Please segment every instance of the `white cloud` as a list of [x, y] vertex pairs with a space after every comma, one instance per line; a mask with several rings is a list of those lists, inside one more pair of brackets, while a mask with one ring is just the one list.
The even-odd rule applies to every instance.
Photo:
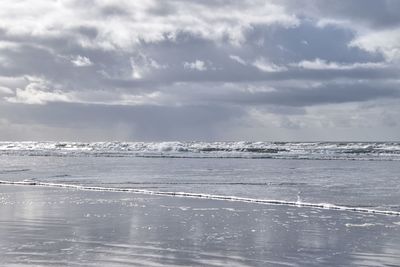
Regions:
[[374, 69], [383, 68], [387, 66], [385, 63], [377, 62], [355, 63], [348, 64], [335, 62], [329, 62], [325, 60], [317, 58], [315, 60], [311, 61], [306, 60], [298, 62], [299, 63], [292, 63], [288, 65], [292, 67], [297, 67], [312, 70], [343, 70], [364, 69]]
[[185, 69], [201, 71], [203, 71], [207, 70], [207, 67], [205, 62], [200, 60], [196, 60], [193, 62], [184, 62], [183, 65]]
[[61, 91], [57, 89], [53, 90], [50, 88], [51, 84], [45, 80], [39, 77], [29, 77], [29, 84], [23, 89], [17, 88], [14, 96], [7, 97], [3, 98], [10, 103], [36, 104], [42, 105], [50, 102], [73, 102], [73, 93], [66, 93]]
[[284, 66], [280, 66], [268, 61], [261, 57], [254, 61], [252, 65], [261, 71], [266, 72], [271, 72], [269, 73], [278, 72], [282, 72], [287, 71], [287, 68]]
[[93, 65], [92, 61], [88, 58], [87, 57], [78, 55], [79, 56], [74, 57], [71, 61], [74, 65], [80, 67], [84, 67]]
[[229, 58], [243, 65], [247, 65], [246, 61], [240, 57], [235, 55], [229, 55]]
[[88, 91], [67, 91], [62, 89], [60, 85], [52, 83], [40, 77], [32, 76], [26, 76], [28, 83], [23, 89], [18, 88], [14, 91], [6, 87], [0, 87], [0, 95], [3, 94], [8, 95], [2, 98], [9, 103], [14, 103], [34, 105], [44, 105], [51, 102], [78, 103], [83, 104], [116, 105], [127, 105], [131, 106], [144, 105], [156, 105], [161, 103], [163, 95], [158, 91], [147, 93], [132, 93], [115, 90], [115, 91], [90, 90]]
[[8, 97], [4, 98], [9, 102], [12, 103], [35, 104], [45, 104], [49, 102], [72, 102], [69, 97], [69, 96], [58, 90], [50, 92], [42, 91], [32, 88], [28, 86], [27, 88], [23, 89], [18, 88], [16, 89], [16, 93], [14, 97]]
[[176, 34], [183, 31], [195, 34], [211, 40], [221, 40], [227, 38], [233, 43], [241, 43], [244, 39], [243, 32], [257, 24], [279, 24], [289, 27], [298, 24], [298, 20], [293, 14], [287, 14], [284, 8], [261, 0], [239, 1], [230, 4], [208, 5], [201, 2], [149, 0], [142, 1], [108, 0], [98, 0], [92, 1], [89, 9], [87, 2], [68, 0], [55, 1], [49, 0], [36, 0], [35, 3], [27, 0], [0, 2], [0, 26], [13, 35], [24, 35], [54, 37], [59, 36], [67, 30], [81, 26], [96, 26], [98, 33], [94, 41], [84, 36], [74, 36], [82, 46], [98, 46], [108, 49], [131, 49], [133, 45], [137, 44], [142, 41], [149, 42], [155, 42], [169, 38], [173, 39]]
[[380, 52], [384, 55], [386, 60], [390, 62], [400, 62], [400, 31], [397, 27], [396, 29], [385, 30], [374, 32], [370, 32], [366, 34], [363, 34], [354, 39], [350, 44], [350, 46], [358, 47], [369, 52]]
[[134, 56], [130, 58], [131, 67], [132, 69], [132, 78], [135, 79], [141, 79], [143, 78], [154, 70], [166, 69], [169, 66], [161, 64], [152, 58], [144, 54], [139, 52]]
[[316, 24], [316, 26], [322, 28], [330, 26], [333, 26], [346, 28], [350, 26], [352, 24], [351, 21], [340, 19], [323, 18], [319, 18]]

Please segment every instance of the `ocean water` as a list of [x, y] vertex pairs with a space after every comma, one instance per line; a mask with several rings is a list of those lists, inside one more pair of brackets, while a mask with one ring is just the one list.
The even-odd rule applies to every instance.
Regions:
[[225, 196], [238, 201], [254, 201], [292, 205], [305, 205], [326, 208], [335, 208], [354, 209], [363, 212], [370, 210], [396, 213], [400, 212], [400, 143], [333, 143], [326, 143], [218, 142], [213, 143], [195, 142], [128, 143], [114, 142], [88, 143], [57, 142], [0, 142], [0, 179], [5, 183], [23, 183], [45, 186], [80, 186], [80, 189], [114, 190], [141, 190], [145, 193], [214, 198]]
[[0, 265], [5, 266], [400, 266], [400, 143], [309, 143], [223, 142], [213, 143], [193, 142], [134, 143], [0, 142]]

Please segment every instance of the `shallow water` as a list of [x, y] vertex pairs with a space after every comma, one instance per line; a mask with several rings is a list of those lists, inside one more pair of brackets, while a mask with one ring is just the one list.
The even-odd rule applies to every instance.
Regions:
[[165, 192], [182, 192], [221, 195], [260, 199], [269, 199], [285, 201], [298, 201], [310, 203], [326, 203], [343, 206], [387, 210], [400, 211], [400, 185], [399, 181], [400, 165], [397, 161], [299, 160], [226, 158], [221, 159], [209, 158], [152, 158], [130, 157], [90, 157], [16, 156], [2, 155], [0, 159], [0, 180], [13, 181], [31, 180], [43, 182], [91, 186], [123, 188], [134, 188]]
[[0, 189], [0, 265], [5, 266], [400, 266], [400, 218], [393, 216], [383, 216], [340, 211], [295, 207], [274, 206], [236, 202], [153, 196], [126, 193], [104, 192], [92, 192], [76, 190], [4, 185]]

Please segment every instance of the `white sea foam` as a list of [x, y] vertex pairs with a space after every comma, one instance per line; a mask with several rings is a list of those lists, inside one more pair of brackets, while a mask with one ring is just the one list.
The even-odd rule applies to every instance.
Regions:
[[346, 227], [362, 227], [360, 228], [367, 227], [371, 227], [376, 225], [377, 224], [368, 223], [356, 224], [348, 223], [347, 222]]
[[231, 196], [182, 192], [171, 192], [147, 190], [143, 189], [125, 188], [102, 187], [94, 186], [89, 186], [70, 184], [52, 183], [27, 180], [21, 181], [8, 181], [0, 180], [0, 185], [12, 185], [35, 186], [58, 188], [64, 188], [88, 191], [124, 192], [129, 193], [152, 195], [177, 197], [181, 197], [205, 199], [232, 201], [251, 203], [274, 205], [278, 205], [298, 207], [306, 207], [320, 209], [334, 210], [374, 214], [387, 215], [400, 216], [400, 211], [370, 209], [359, 207], [342, 206], [329, 203], [313, 203], [298, 201], [291, 201], [268, 199], [262, 199], [250, 198]]
[[396, 142], [375, 143], [365, 142], [347, 142], [343, 143], [339, 142], [94, 142], [90, 143], [70, 142], [0, 142], [0, 154], [24, 155], [47, 156], [75, 156], [144, 157], [190, 157], [199, 158], [206, 157], [221, 158], [228, 157], [251, 158], [303, 159], [338, 159], [361, 160], [400, 160], [400, 143]]

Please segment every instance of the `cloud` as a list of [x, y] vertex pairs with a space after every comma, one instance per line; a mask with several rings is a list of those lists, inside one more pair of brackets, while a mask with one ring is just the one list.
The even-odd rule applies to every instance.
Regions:
[[246, 61], [241, 58], [241, 57], [234, 55], [229, 55], [229, 58], [243, 65], [247, 65]]
[[352, 46], [361, 48], [372, 53], [375, 52], [379, 52], [383, 54], [388, 62], [400, 62], [400, 29], [391, 29], [389, 30], [384, 30], [370, 33], [362, 35], [354, 39], [350, 44]]
[[[40, 138], [40, 131], [45, 130], [49, 135], [80, 138], [101, 137], [113, 139], [113, 131], [108, 129], [116, 129], [115, 138], [140, 139], [227, 139], [231, 138], [248, 139], [280, 137], [312, 139], [321, 137], [325, 126], [334, 134], [337, 128], [343, 138], [362, 134], [361, 128], [381, 126], [388, 134], [375, 132], [376, 138], [394, 136], [393, 129], [397, 127], [400, 112], [394, 103], [399, 100], [399, 25], [398, 1], [372, 1], [368, 0], [332, 1], [305, 0], [301, 2], [280, 0], [164, 1], [160, 0], [128, 1], [88, 0], [34, 1], [21, 0], [0, 4], [0, 118], [1, 122], [0, 139], [4, 138], [7, 126], [29, 139], [28, 129], [37, 129], [31, 134]], [[340, 108], [357, 115], [350, 118]], [[79, 130], [85, 124], [89, 125], [85, 132]], [[373, 109], [380, 115], [371, 116]], [[375, 108], [364, 108], [372, 104]]]
[[365, 69], [374, 69], [383, 68], [387, 66], [385, 63], [379, 62], [354, 63], [350, 64], [346, 64], [334, 62], [328, 62], [325, 60], [317, 58], [313, 61], [311, 61], [305, 60], [298, 63], [294, 63], [290, 64], [290, 66], [313, 70], [342, 70]]
[[273, 63], [269, 62], [268, 62], [263, 58], [258, 58], [253, 62], [253, 66], [254, 66], [258, 69], [264, 72], [282, 72], [287, 70], [287, 68], [283, 66], [279, 66]]
[[162, 69], [162, 68], [166, 68], [166, 66], [161, 65], [156, 61], [153, 59], [146, 56], [146, 55], [142, 53], [138, 53], [130, 57], [130, 61], [132, 70], [132, 78], [135, 79], [142, 79], [146, 75], [153, 70]]
[[78, 56], [73, 58], [71, 61], [75, 66], [80, 67], [84, 67], [93, 65], [93, 64], [89, 58], [82, 56], [78, 55]]
[[185, 69], [201, 71], [203, 71], [207, 70], [206, 63], [204, 61], [198, 60], [193, 61], [195, 62], [184, 62], [183, 65]]
[[[298, 21], [296, 17], [286, 13], [281, 6], [259, 0], [247, 2], [228, 1], [215, 4], [192, 2], [173, 1], [166, 3], [160, 0], [150, 0], [137, 2], [118, 0], [113, 2], [96, 0], [84, 2], [73, 0], [66, 0], [55, 2], [48, 0], [37, 0], [35, 6], [27, 0], [0, 5], [1, 26], [10, 34], [18, 36], [27, 35], [38, 37], [48, 36], [57, 37], [67, 32], [73, 35], [70, 30], [75, 28], [96, 26], [96, 35], [74, 36], [77, 42], [86, 47], [101, 47], [105, 49], [128, 49], [142, 41], [149, 42], [156, 42], [169, 38], [173, 39], [176, 34], [183, 30], [207, 39], [218, 40], [226, 38], [234, 43], [240, 43], [243, 39], [243, 31], [249, 28], [254, 24], [262, 24], [266, 25], [277, 24], [288, 26], [296, 25]], [[15, 17], [18, 17], [18, 24], [14, 23]], [[30, 6], [29, 11], [25, 6]], [[35, 16], [35, 21], [30, 20]]]
[[0, 118], [6, 116], [9, 124], [22, 126], [27, 124], [25, 137], [31, 133], [36, 134], [32, 128], [40, 129], [47, 128], [54, 132], [48, 137], [45, 132], [39, 139], [46, 135], [47, 140], [62, 139], [67, 139], [74, 136], [86, 136], [88, 129], [99, 133], [90, 135], [86, 138], [91, 141], [96, 137], [100, 140], [115, 140], [117, 136], [122, 136], [126, 139], [145, 140], [178, 140], [211, 139], [219, 136], [221, 127], [227, 129], [232, 126], [231, 121], [241, 118], [244, 114], [243, 110], [225, 107], [195, 105], [191, 106], [168, 107], [148, 105], [134, 106], [106, 105], [94, 105], [70, 103], [49, 103], [45, 105], [38, 105], [8, 104], [0, 105]]
[[23, 89], [17, 88], [14, 96], [5, 97], [4, 99], [9, 102], [12, 103], [37, 104], [41, 105], [45, 104], [49, 102], [72, 102], [73, 100], [70, 95], [66, 94], [59, 90], [49, 90], [49, 84], [44, 80], [38, 78], [33, 80]]
[[379, 52], [383, 54], [387, 61], [399, 60], [399, 39], [400, 33], [398, 29], [400, 25], [400, 16], [398, 11], [400, 8], [400, 2], [395, 0], [376, 1], [372, 0], [355, 0], [338, 2], [333, 0], [323, 1], [313, 0], [309, 0], [301, 3], [294, 1], [285, 1], [285, 5], [287, 9], [317, 21], [317, 25], [324, 27], [331, 25], [349, 29], [357, 33], [355, 38], [350, 44], [350, 46], [355, 46], [370, 52]]
[[39, 105], [45, 104], [49, 102], [71, 102], [70, 98], [66, 95], [64, 94], [60, 91], [46, 92], [44, 91], [38, 90], [29, 86], [25, 89], [21, 89], [17, 88], [15, 96], [11, 97], [7, 97], [4, 99], [11, 103], [37, 104], [41, 104]]

